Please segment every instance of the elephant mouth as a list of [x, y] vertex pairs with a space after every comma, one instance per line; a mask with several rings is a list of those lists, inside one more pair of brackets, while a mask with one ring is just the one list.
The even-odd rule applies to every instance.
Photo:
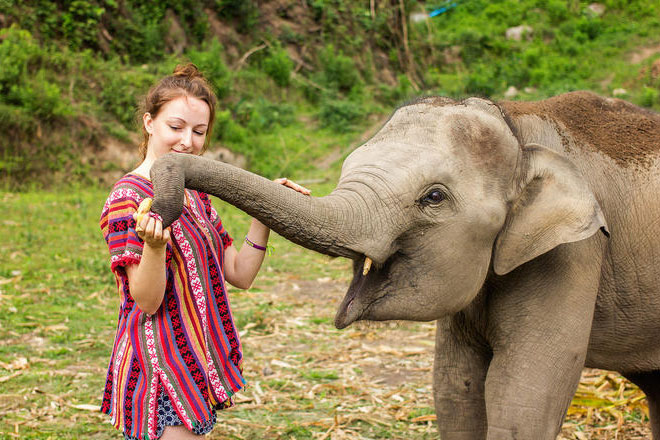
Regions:
[[[389, 294], [376, 287], [381, 286], [385, 271], [385, 267], [379, 267], [371, 268], [371, 259], [365, 256], [361, 258], [354, 260], [354, 274], [353, 279], [343, 300], [338, 309], [335, 319], [335, 324], [336, 328], [341, 329], [348, 327], [349, 325], [358, 320], [368, 319], [370, 309], [376, 304], [384, 299]], [[368, 294], [368, 292], [378, 292], [380, 295], [373, 296]]]

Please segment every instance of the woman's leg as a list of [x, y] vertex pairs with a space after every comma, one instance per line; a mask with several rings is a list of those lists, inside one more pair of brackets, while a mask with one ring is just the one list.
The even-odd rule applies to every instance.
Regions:
[[183, 425], [179, 425], [177, 426], [166, 426], [161, 437], [161, 440], [198, 440], [206, 437], [202, 435], [195, 435], [190, 431]]

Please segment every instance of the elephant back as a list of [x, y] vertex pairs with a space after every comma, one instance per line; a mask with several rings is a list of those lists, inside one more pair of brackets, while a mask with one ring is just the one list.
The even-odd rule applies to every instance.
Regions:
[[535, 115], [556, 125], [559, 132], [562, 136], [563, 147], [568, 151], [576, 146], [601, 151], [622, 166], [626, 167], [638, 165], [649, 166], [660, 153], [660, 114], [634, 105], [619, 99], [601, 97], [591, 92], [579, 91], [564, 94], [541, 101], [531, 102], [503, 101], [498, 103], [505, 113], [514, 120], [525, 115]]

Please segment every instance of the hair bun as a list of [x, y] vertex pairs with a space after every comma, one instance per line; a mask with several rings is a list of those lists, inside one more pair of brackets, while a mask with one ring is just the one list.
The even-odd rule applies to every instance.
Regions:
[[180, 77], [184, 77], [190, 79], [199, 78], [203, 78], [203, 76], [195, 64], [191, 63], [186, 63], [188, 64], [177, 65], [173, 72], [173, 76]]

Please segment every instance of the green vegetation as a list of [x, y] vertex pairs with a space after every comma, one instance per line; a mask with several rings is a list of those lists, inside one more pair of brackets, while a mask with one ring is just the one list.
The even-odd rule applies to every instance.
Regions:
[[[655, 0], [603, 0], [604, 13], [589, 9], [590, 2], [574, 0], [462, 0], [440, 16], [420, 21], [408, 19], [412, 13], [428, 12], [443, 2], [382, 0], [376, 2], [336, 0], [266, 3], [258, 7], [255, 1], [216, 0], [154, 1], [77, 0], [70, 2], [1, 0], [0, 5], [0, 132], [4, 138], [0, 162], [0, 179], [5, 188], [48, 185], [72, 181], [92, 183], [111, 165], [96, 157], [112, 139], [127, 147], [135, 143], [137, 103], [150, 84], [181, 62], [194, 61], [207, 75], [221, 99], [211, 148], [224, 146], [246, 158], [249, 169], [267, 176], [312, 174], [316, 162], [339, 148], [343, 154], [357, 136], [405, 100], [420, 94], [440, 94], [455, 97], [477, 94], [500, 98], [510, 86], [520, 91], [514, 99], [537, 99], [576, 89], [588, 89], [611, 96], [616, 88], [621, 96], [643, 106], [660, 109], [660, 75], [657, 67], [658, 51], [643, 52], [660, 44], [660, 7]], [[506, 31], [514, 26], [529, 26], [519, 40], [507, 38]]]
[[[660, 28], [660, 15], [657, 2], [649, 1], [629, 2], [604, 1], [605, 11], [602, 16], [587, 7], [588, 2], [553, 0], [528, 0], [520, 2], [465, 2], [455, 9], [451, 21], [447, 16], [447, 26], [429, 35], [436, 50], [456, 47], [463, 62], [456, 65], [457, 70], [441, 69], [436, 81], [430, 77], [426, 83], [448, 94], [473, 94], [496, 95], [512, 85], [520, 89], [531, 87], [536, 90], [528, 94], [530, 98], [545, 97], [576, 89], [589, 89], [609, 95], [615, 88], [628, 87], [639, 72], [639, 66], [629, 66], [627, 54], [642, 45]], [[523, 33], [520, 41], [505, 38], [507, 29], [521, 25], [530, 26], [530, 31]], [[639, 104], [644, 104], [642, 96], [644, 84], [639, 84], [628, 97]], [[660, 108], [660, 102], [650, 102], [655, 108]], [[417, 27], [413, 31], [425, 33], [424, 29]], [[421, 38], [411, 37], [411, 41], [418, 43]]]

